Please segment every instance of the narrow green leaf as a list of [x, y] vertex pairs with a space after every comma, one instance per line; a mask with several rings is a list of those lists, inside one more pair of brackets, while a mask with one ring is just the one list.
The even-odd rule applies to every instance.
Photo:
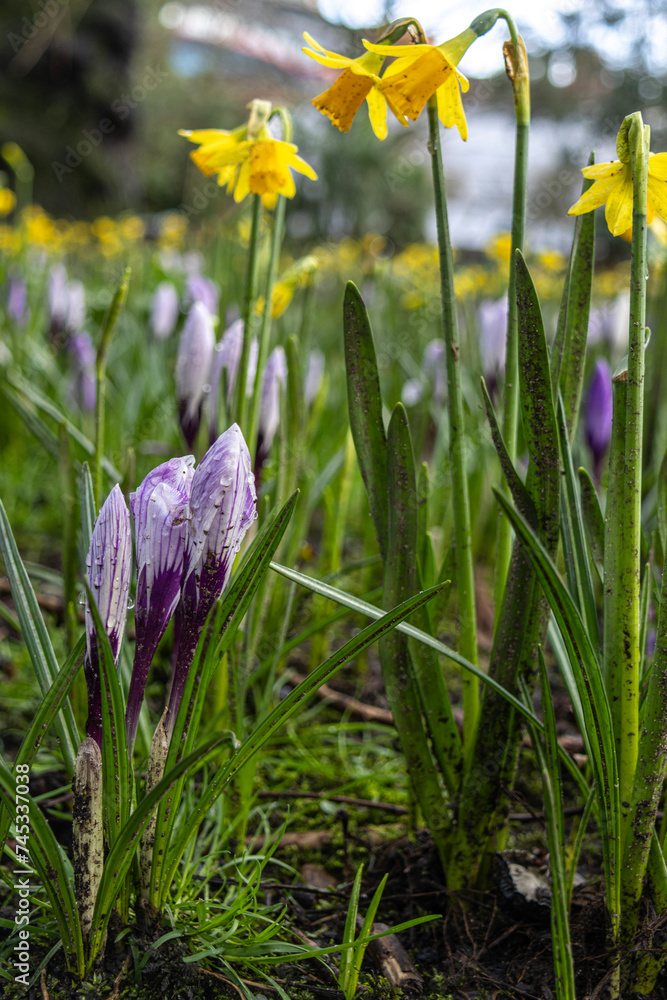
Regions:
[[[29, 577], [21, 558], [3, 505], [0, 500], [0, 546], [11, 588], [12, 599], [21, 625], [21, 631], [44, 698], [59, 673], [59, 665]], [[69, 777], [73, 776], [75, 759], [79, 741], [79, 734], [69, 702], [67, 698], [54, 722], [61, 747], [65, 767]]]
[[577, 608], [560, 578], [549, 555], [528, 524], [497, 490], [493, 490], [538, 574], [569, 654], [579, 692], [586, 725], [581, 731], [593, 769], [601, 816], [605, 818], [606, 830], [602, 832], [602, 839], [607, 904], [613, 935], [617, 934], [620, 915], [620, 865], [621, 835], [618, 778], [611, 713], [594, 648], [589, 639]]
[[581, 493], [581, 499], [582, 511], [587, 540], [598, 572], [602, 581], [604, 558], [604, 522], [596, 489], [586, 469], [580, 467], [578, 471]]
[[481, 386], [485, 408], [490, 427], [493, 442], [500, 461], [501, 467], [516, 506], [529, 523], [536, 525], [537, 519], [536, 510], [529, 492], [517, 472], [510, 458], [486, 385], [484, 378], [481, 378]]
[[385, 558], [387, 553], [388, 517], [386, 452], [386, 438], [382, 416], [382, 403], [375, 350], [368, 314], [358, 289], [352, 282], [348, 282], [345, 293], [343, 315], [345, 356], [350, 426], [381, 554]]
[[576, 601], [586, 625], [588, 635], [597, 650], [601, 648], [601, 640], [597, 612], [583, 522], [583, 518], [568, 435], [563, 397], [559, 392], [558, 401], [558, 427], [561, 461], [564, 469], [563, 484], [564, 501], [561, 506], [564, 546], [566, 538], [571, 554], [571, 568], [573, 572], [573, 580], [568, 579], [571, 594], [576, 597]]
[[79, 493], [82, 525], [81, 546], [82, 557], [84, 561], [89, 550], [96, 517], [96, 510], [92, 477], [88, 463], [84, 462], [81, 468]]
[[[577, 217], [567, 275], [563, 290], [556, 334], [552, 350], [552, 371], [553, 399], [557, 400], [558, 390], [562, 393], [567, 421], [568, 434], [571, 440], [577, 424], [586, 354], [595, 248], [595, 222], [594, 213], [590, 212]], [[582, 191], [586, 191], [591, 185], [592, 180], [584, 179]], [[595, 162], [591, 153], [589, 165]]]
[[533, 282], [523, 256], [517, 250], [517, 289], [519, 333], [519, 365], [520, 405], [526, 442], [531, 461], [527, 485], [536, 509], [540, 534], [549, 552], [554, 551], [558, 539], [560, 482], [557, 425], [551, 389], [551, 374], [546, 341], [540, 307]]

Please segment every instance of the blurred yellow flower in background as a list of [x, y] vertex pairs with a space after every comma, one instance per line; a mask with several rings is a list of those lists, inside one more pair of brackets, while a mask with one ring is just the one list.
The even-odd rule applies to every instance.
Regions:
[[[576, 215], [583, 214], [605, 205], [605, 218], [609, 229], [614, 236], [622, 235], [632, 228], [633, 194], [632, 169], [630, 163], [619, 160], [585, 167], [581, 170], [585, 178], [594, 180], [593, 184], [568, 211], [568, 215]], [[667, 222], [667, 152], [658, 154], [649, 154], [648, 168], [647, 217], [649, 225], [653, 220], [655, 214]]]
[[217, 129], [210, 129], [178, 132], [200, 147], [189, 155], [205, 176], [217, 175], [218, 185], [227, 185], [227, 192], [232, 193], [235, 201], [240, 202], [250, 193], [261, 196], [264, 207], [270, 209], [274, 208], [279, 194], [292, 198], [297, 191], [291, 171], [297, 171], [316, 181], [317, 176], [313, 168], [297, 155], [299, 150], [296, 145], [273, 138], [267, 126], [263, 124], [255, 138], [248, 138], [249, 130], [247, 124], [231, 132]]
[[13, 191], [8, 188], [0, 188], [0, 217], [8, 215], [14, 208], [16, 204], [16, 198]]
[[[456, 66], [468, 48], [478, 36], [472, 29], [468, 28], [454, 38], [438, 46], [427, 44], [393, 46], [385, 55], [395, 56], [396, 60], [385, 72], [381, 81], [381, 90], [388, 102], [409, 119], [416, 120], [431, 96], [436, 95], [439, 119], [445, 127], [457, 127], [463, 140], [467, 140], [467, 126], [461, 98], [461, 91], [466, 92], [469, 87], [466, 77], [459, 73]], [[364, 45], [369, 52], [378, 54], [387, 48], [364, 41]]]
[[332, 68], [341, 68], [342, 72], [330, 88], [311, 101], [314, 107], [329, 118], [334, 126], [344, 133], [348, 131], [357, 112], [366, 99], [368, 106], [369, 118], [375, 135], [382, 141], [387, 136], [387, 104], [404, 127], [409, 124], [390, 96], [385, 94], [379, 74], [385, 57], [391, 53], [389, 45], [376, 46], [374, 52], [369, 52], [355, 59], [340, 55], [325, 49], [308, 33], [304, 31], [303, 36], [310, 48], [302, 48], [304, 53], [322, 65]]

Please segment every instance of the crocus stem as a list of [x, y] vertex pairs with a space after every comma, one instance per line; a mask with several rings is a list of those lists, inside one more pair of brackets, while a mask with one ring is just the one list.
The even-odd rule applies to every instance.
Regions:
[[[476, 621], [470, 511], [464, 447], [465, 441], [456, 304], [453, 281], [453, 260], [448, 224], [440, 129], [438, 120], [436, 99], [432, 97], [428, 101], [429, 142], [432, 164], [441, 282], [443, 330], [446, 347], [446, 362], [448, 391], [449, 441], [456, 554], [457, 586], [461, 635], [460, 651], [473, 665], [477, 663]], [[464, 742], [471, 739], [476, 723], [479, 702], [478, 679], [463, 673]]]
[[[511, 39], [504, 47], [507, 73], [513, 86], [516, 124], [516, 133], [510, 264], [508, 294], [508, 323], [507, 327], [503, 422], [503, 435], [512, 464], [516, 461], [519, 391], [518, 372], [518, 334], [516, 288], [516, 249], [524, 251], [530, 107], [530, 95], [526, 53], [523, 41], [517, 32], [516, 25], [507, 12], [503, 11], [498, 14], [506, 21]], [[512, 542], [512, 531], [507, 517], [499, 509], [495, 572], [495, 610], [496, 622], [500, 611], [510, 559]], [[509, 490], [503, 476], [500, 488], [509, 495]]]
[[263, 377], [266, 360], [268, 356], [271, 331], [273, 289], [275, 282], [283, 239], [286, 199], [279, 194], [275, 210], [269, 262], [266, 278], [264, 304], [259, 339], [257, 363], [254, 386], [251, 402], [251, 411], [248, 426], [247, 442], [252, 450], [256, 446]]
[[243, 343], [235, 387], [234, 411], [233, 415], [241, 428], [245, 432], [247, 420], [247, 407], [246, 388], [250, 346], [252, 338], [252, 325], [253, 309], [257, 296], [259, 235], [262, 209], [261, 196], [254, 194], [253, 199], [251, 230], [248, 252], [243, 319], [244, 323]]
[[102, 463], [104, 451], [104, 432], [106, 369], [106, 362], [111, 341], [118, 319], [127, 299], [131, 269], [127, 266], [120, 283], [114, 295], [105, 318], [97, 351], [96, 358], [95, 447], [93, 459], [93, 478], [95, 498], [97, 506], [101, 505], [102, 495]]

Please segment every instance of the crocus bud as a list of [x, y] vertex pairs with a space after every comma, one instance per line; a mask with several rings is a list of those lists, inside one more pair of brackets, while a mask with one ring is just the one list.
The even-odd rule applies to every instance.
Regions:
[[209, 384], [210, 375], [215, 343], [215, 336], [211, 316], [205, 305], [197, 301], [191, 308], [181, 334], [176, 367], [176, 384], [181, 428], [188, 447], [193, 446], [200, 423], [204, 386]]
[[170, 459], [150, 472], [136, 491], [130, 495], [130, 504], [135, 526], [135, 543], [137, 574], [135, 609], [135, 625], [136, 637], [135, 654], [126, 712], [126, 726], [128, 746], [134, 742], [145, 686], [154, 654], [180, 599], [180, 588], [184, 562], [189, 500], [194, 470], [194, 456]]
[[[109, 641], [114, 659], [117, 662], [126, 621], [132, 561], [132, 548], [129, 512], [119, 486], [115, 485], [100, 511], [93, 530], [90, 548], [86, 561], [88, 583]], [[88, 713], [87, 734], [100, 745], [102, 728], [100, 653], [97, 634], [90, 607], [86, 601], [85, 617], [86, 645], [84, 669], [88, 691]]]
[[47, 297], [50, 325], [50, 334], [53, 339], [66, 329], [69, 305], [69, 291], [67, 273], [63, 264], [56, 264], [50, 270], [48, 280]]
[[258, 433], [257, 460], [259, 465], [268, 453], [274, 438], [280, 422], [280, 389], [286, 387], [287, 371], [287, 362], [283, 347], [276, 347], [269, 356], [264, 370], [261, 391]]
[[151, 305], [150, 323], [154, 336], [160, 340], [168, 338], [174, 330], [179, 314], [179, 297], [175, 287], [170, 281], [162, 281], [157, 286], [153, 295]]
[[[211, 420], [211, 438], [213, 443], [217, 437], [216, 422], [219, 396], [224, 375], [227, 392], [226, 402], [228, 410], [232, 403], [236, 379], [241, 356], [244, 330], [244, 323], [240, 319], [235, 321], [226, 329], [220, 341], [216, 346], [210, 372], [211, 400], [212, 413]], [[257, 365], [258, 345], [257, 338], [253, 338], [250, 345], [246, 386], [246, 397], [252, 394]]]
[[444, 402], [446, 389], [445, 366], [445, 341], [441, 338], [436, 338], [426, 345], [422, 361], [422, 369], [433, 385], [433, 402], [441, 407]]
[[29, 317], [29, 310], [27, 306], [27, 287], [26, 282], [22, 275], [15, 273], [10, 276], [7, 297], [7, 302], [6, 309], [9, 319], [18, 326], [24, 327]]
[[73, 381], [71, 387], [72, 396], [83, 412], [94, 413], [96, 398], [96, 374], [95, 370], [96, 354], [89, 334], [85, 331], [70, 336], [67, 345], [67, 350], [72, 361], [73, 375]]
[[167, 732], [171, 734], [188, 673], [203, 626], [211, 609], [229, 581], [234, 560], [247, 530], [255, 517], [256, 494], [249, 450], [238, 424], [233, 424], [208, 451], [194, 472], [190, 500], [190, 518], [187, 528], [186, 550], [181, 599], [177, 612], [180, 629], [179, 653], [174, 674], [166, 724]]
[[218, 309], [219, 291], [217, 285], [211, 280], [200, 274], [193, 274], [187, 279], [185, 293], [185, 298], [186, 302], [194, 304], [200, 302], [204, 304], [211, 315], [217, 315]]
[[67, 288], [67, 311], [66, 326], [69, 332], [77, 332], [83, 329], [85, 322], [85, 291], [83, 283], [79, 281], [71, 281]]
[[586, 440], [592, 453], [595, 479], [599, 479], [601, 464], [610, 442], [612, 430], [612, 375], [611, 370], [606, 360], [601, 358], [596, 361], [593, 374], [587, 392], [584, 407], [584, 428]]
[[479, 347], [484, 376], [491, 389], [496, 385], [499, 373], [503, 370], [505, 363], [508, 305], [507, 300], [503, 298], [496, 301], [492, 300], [486, 300], [481, 302], [478, 308], [479, 340]]
[[325, 364], [325, 358], [322, 351], [315, 349], [309, 353], [307, 369], [304, 382], [304, 401], [308, 406], [313, 403], [319, 392], [323, 380]]

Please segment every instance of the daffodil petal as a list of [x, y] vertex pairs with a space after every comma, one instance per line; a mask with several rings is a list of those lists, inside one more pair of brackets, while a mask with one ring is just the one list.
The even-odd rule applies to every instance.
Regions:
[[604, 205], [613, 190], [619, 182], [613, 177], [603, 180], [599, 180], [594, 183], [588, 191], [584, 192], [578, 200], [568, 211], [568, 215], [577, 215], [586, 213]]
[[237, 175], [233, 193], [234, 201], [238, 203], [242, 201], [250, 192], [250, 161], [246, 160], [241, 165]]
[[371, 126], [376, 137], [380, 140], [384, 140], [387, 135], [387, 103], [382, 93], [374, 86], [369, 92], [366, 98]]
[[605, 217], [609, 228], [614, 236], [620, 235], [632, 226], [632, 183], [626, 181], [622, 183], [617, 183], [610, 192], [606, 202]]
[[663, 220], [667, 221], [667, 184], [665, 180], [656, 178], [654, 175], [649, 174], [648, 181], [648, 205], [653, 208], [656, 214], [660, 216]]
[[595, 164], [582, 168], [582, 173], [585, 178], [590, 179], [603, 179], [615, 176], [625, 170], [626, 165], [620, 161], [614, 161], [609, 163]]
[[463, 93], [468, 92], [469, 88], [469, 82], [467, 78], [454, 67], [458, 82]]
[[456, 125], [463, 141], [467, 141], [467, 126], [457, 79], [454, 75], [450, 75], [448, 79], [436, 91], [438, 114], [440, 120], [445, 127], [451, 127]]
[[363, 46], [370, 52], [383, 55], [387, 57], [404, 57], [405, 53], [404, 50], [409, 50], [410, 53], [415, 53], [415, 58], [432, 50], [435, 46], [428, 44], [390, 45], [386, 45], [371, 43], [366, 40], [362, 39]]
[[313, 180], [317, 180], [317, 175], [311, 165], [309, 164], [299, 156], [295, 156], [290, 164], [293, 169]]
[[667, 153], [661, 153], [650, 156], [648, 163], [648, 169], [649, 177], [653, 177], [660, 181], [667, 181]]
[[218, 129], [202, 129], [198, 130], [179, 130], [178, 134], [187, 138], [192, 142], [194, 142], [205, 145], [225, 139], [230, 137], [231, 133], [227, 131]]
[[350, 64], [352, 60], [340, 56], [332, 55], [326, 55], [311, 51], [303, 46], [301, 51], [313, 59], [321, 65], [331, 68], [344, 68]]
[[341, 55], [330, 50], [327, 50], [321, 45], [307, 32], [303, 32], [303, 37], [307, 43], [309, 45], [319, 53], [329, 58], [342, 60], [346, 66], [352, 59]]
[[386, 79], [402, 71], [412, 64], [419, 56], [418, 52], [414, 57], [412, 56], [396, 59], [385, 68], [382, 79]]

